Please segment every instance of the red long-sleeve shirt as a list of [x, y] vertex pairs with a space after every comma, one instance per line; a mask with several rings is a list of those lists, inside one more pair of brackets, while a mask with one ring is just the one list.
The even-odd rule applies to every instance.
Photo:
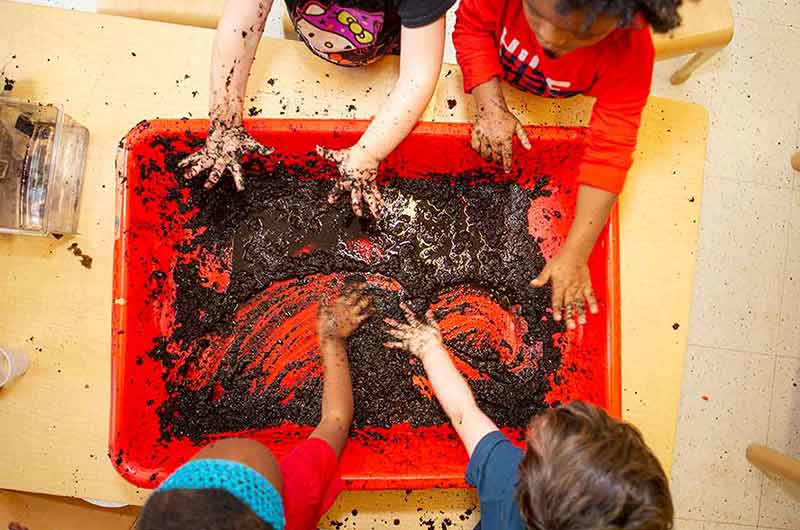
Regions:
[[588, 143], [579, 169], [578, 182], [617, 193], [621, 190], [632, 162], [642, 111], [650, 90], [654, 57], [652, 39], [646, 23], [641, 17], [635, 18], [633, 27], [617, 29], [595, 45], [577, 49], [558, 58], [550, 58], [544, 52], [525, 17], [521, 0], [461, 0], [453, 37], [458, 62], [462, 70], [466, 92], [497, 76], [522, 90], [546, 97], [560, 98], [583, 94], [596, 98], [589, 126]]

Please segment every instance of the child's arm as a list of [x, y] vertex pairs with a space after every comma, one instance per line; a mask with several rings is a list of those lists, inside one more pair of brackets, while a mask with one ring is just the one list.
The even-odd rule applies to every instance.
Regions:
[[617, 197], [616, 193], [581, 184], [578, 191], [575, 216], [565, 243], [556, 256], [549, 260], [540, 274], [530, 283], [534, 287], [542, 287], [552, 280], [552, 308], [554, 320], [559, 321], [565, 317], [568, 329], [574, 329], [577, 324], [586, 324], [585, 306], [588, 305], [590, 314], [595, 314], [599, 311], [592, 287], [587, 262], [598, 236], [606, 223]]
[[226, 0], [224, 10], [216, 32], [213, 46], [211, 66], [210, 123], [209, 135], [204, 148], [183, 160], [180, 165], [187, 168], [187, 177], [191, 178], [207, 170], [211, 169], [205, 185], [208, 189], [218, 182], [226, 170], [230, 172], [239, 191], [245, 187], [240, 160], [244, 152], [255, 151], [267, 156], [274, 151], [260, 144], [245, 131], [242, 125], [243, 105], [247, 83], [251, 68], [273, 0]]
[[364, 296], [360, 290], [354, 289], [340, 296], [330, 305], [321, 307], [318, 318], [318, 330], [324, 374], [321, 419], [319, 424], [309, 437], [324, 439], [333, 449], [338, 457], [341, 453], [347, 439], [353, 415], [353, 400], [350, 371], [346, 349], [346, 340], [358, 327], [368, 315], [368, 310], [371, 299]]
[[419, 119], [432, 97], [441, 68], [445, 36], [445, 20], [443, 16], [436, 21], [420, 28], [401, 27], [401, 52], [399, 76], [391, 93], [359, 141], [352, 147], [339, 151], [318, 147], [319, 154], [338, 165], [341, 178], [329, 197], [329, 202], [334, 202], [342, 192], [349, 192], [354, 212], [359, 216], [363, 215], [362, 201], [366, 203], [372, 215], [376, 217], [381, 215], [382, 199], [375, 181], [379, 163], [390, 154], [409, 133]]
[[513, 139], [516, 135], [525, 149], [530, 150], [532, 146], [522, 125], [513, 113], [508, 109], [497, 76], [475, 87], [472, 92], [475, 99], [476, 111], [475, 123], [472, 130], [471, 145], [485, 160], [503, 165], [505, 171], [510, 172], [512, 165], [512, 155]]
[[592, 111], [587, 144], [579, 169], [577, 181], [579, 185], [575, 216], [566, 242], [558, 254], [549, 261], [542, 272], [531, 284], [538, 288], [551, 280], [553, 289], [552, 308], [556, 320], [566, 319], [568, 329], [585, 322], [585, 306], [591, 314], [598, 312], [586, 262], [599, 235], [606, 223], [618, 195], [622, 190], [626, 176], [632, 164], [643, 109], [648, 97], [652, 76], [654, 53], [649, 29], [645, 27], [626, 33], [625, 39], [609, 52], [614, 59], [603, 64], [598, 78], [588, 94], [597, 98]]
[[426, 314], [426, 323], [420, 322], [407, 305], [401, 304], [409, 323], [402, 323], [388, 318], [384, 320], [389, 326], [388, 333], [397, 339], [384, 345], [390, 348], [405, 349], [421, 360], [438, 400], [457, 432], [470, 457], [479, 442], [486, 434], [498, 430], [497, 426], [480, 410], [468, 385], [453, 363], [449, 354], [444, 347], [440, 333], [431, 313]]
[[459, 5], [453, 37], [458, 63], [462, 70], [465, 92], [472, 94], [475, 98], [476, 110], [475, 122], [472, 131], [472, 147], [487, 161], [502, 164], [507, 172], [511, 170], [513, 138], [517, 136], [525, 149], [530, 149], [531, 145], [525, 132], [517, 118], [508, 110], [499, 82], [503, 74], [498, 53], [499, 44], [495, 34], [500, 10], [491, 2], [484, 0], [462, 0]]

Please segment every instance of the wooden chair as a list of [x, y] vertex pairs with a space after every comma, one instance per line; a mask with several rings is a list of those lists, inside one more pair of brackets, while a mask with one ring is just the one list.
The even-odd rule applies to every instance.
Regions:
[[746, 451], [746, 457], [751, 464], [766, 474], [778, 477], [786, 481], [795, 486], [800, 486], [800, 460], [791, 457], [759, 444], [751, 444]]
[[[224, 0], [174, 0], [167, 2], [152, 0], [97, 0], [97, 11], [101, 13], [186, 25], [216, 29], [223, 8]], [[282, 23], [285, 38], [294, 39], [298, 38], [290, 18], [284, 13]]]
[[680, 84], [686, 81], [694, 71], [725, 47], [732, 40], [734, 31], [734, 22], [729, 0], [684, 0], [681, 10], [682, 25], [669, 34], [653, 34], [656, 61], [691, 54], [691, 58], [677, 71], [671, 76], [672, 84]]
[[186, 25], [210, 28], [216, 28], [217, 24], [222, 12], [224, 0], [97, 0], [97, 11], [101, 13]]
[[[673, 74], [671, 80], [675, 85], [686, 81], [692, 73], [732, 40], [734, 24], [729, 0], [685, 0], [681, 10], [683, 21], [682, 25], [671, 33], [666, 35], [654, 34], [654, 43], [657, 60], [666, 59], [678, 56], [693, 54], [686, 64]], [[211, 28], [215, 28], [225, 0], [98, 0], [97, 5], [98, 12], [173, 23]], [[297, 38], [291, 23], [285, 15], [283, 25], [285, 38]]]

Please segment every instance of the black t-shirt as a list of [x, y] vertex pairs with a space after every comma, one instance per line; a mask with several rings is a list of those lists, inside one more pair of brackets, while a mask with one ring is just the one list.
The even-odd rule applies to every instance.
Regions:
[[314, 53], [331, 62], [346, 66], [361, 66], [372, 62], [389, 53], [395, 53], [399, 50], [401, 25], [410, 28], [422, 27], [440, 19], [456, 0], [286, 0], [287, 11], [299, 36]]

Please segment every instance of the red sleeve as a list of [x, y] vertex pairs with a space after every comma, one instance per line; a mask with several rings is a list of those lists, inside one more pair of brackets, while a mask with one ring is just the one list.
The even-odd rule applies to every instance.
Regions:
[[477, 86], [493, 78], [502, 76], [503, 71], [500, 64], [497, 31], [498, 20], [504, 8], [504, 2], [495, 0], [462, 0], [456, 12], [456, 23], [452, 36], [458, 63], [462, 71], [465, 92], [469, 93]]
[[609, 46], [598, 48], [598, 59], [605, 62], [593, 87], [587, 94], [596, 98], [589, 126], [588, 144], [579, 171], [578, 182], [616, 193], [622, 190], [627, 173], [632, 164], [643, 109], [650, 91], [654, 58], [652, 39], [648, 28], [643, 21], [643, 29], [625, 30]]
[[336, 454], [327, 442], [321, 439], [312, 437], [303, 441], [280, 462], [283, 485], [282, 495], [286, 522], [286, 530], [311, 530], [316, 529], [319, 521], [332, 505], [343, 486], [339, 474], [339, 466]]

